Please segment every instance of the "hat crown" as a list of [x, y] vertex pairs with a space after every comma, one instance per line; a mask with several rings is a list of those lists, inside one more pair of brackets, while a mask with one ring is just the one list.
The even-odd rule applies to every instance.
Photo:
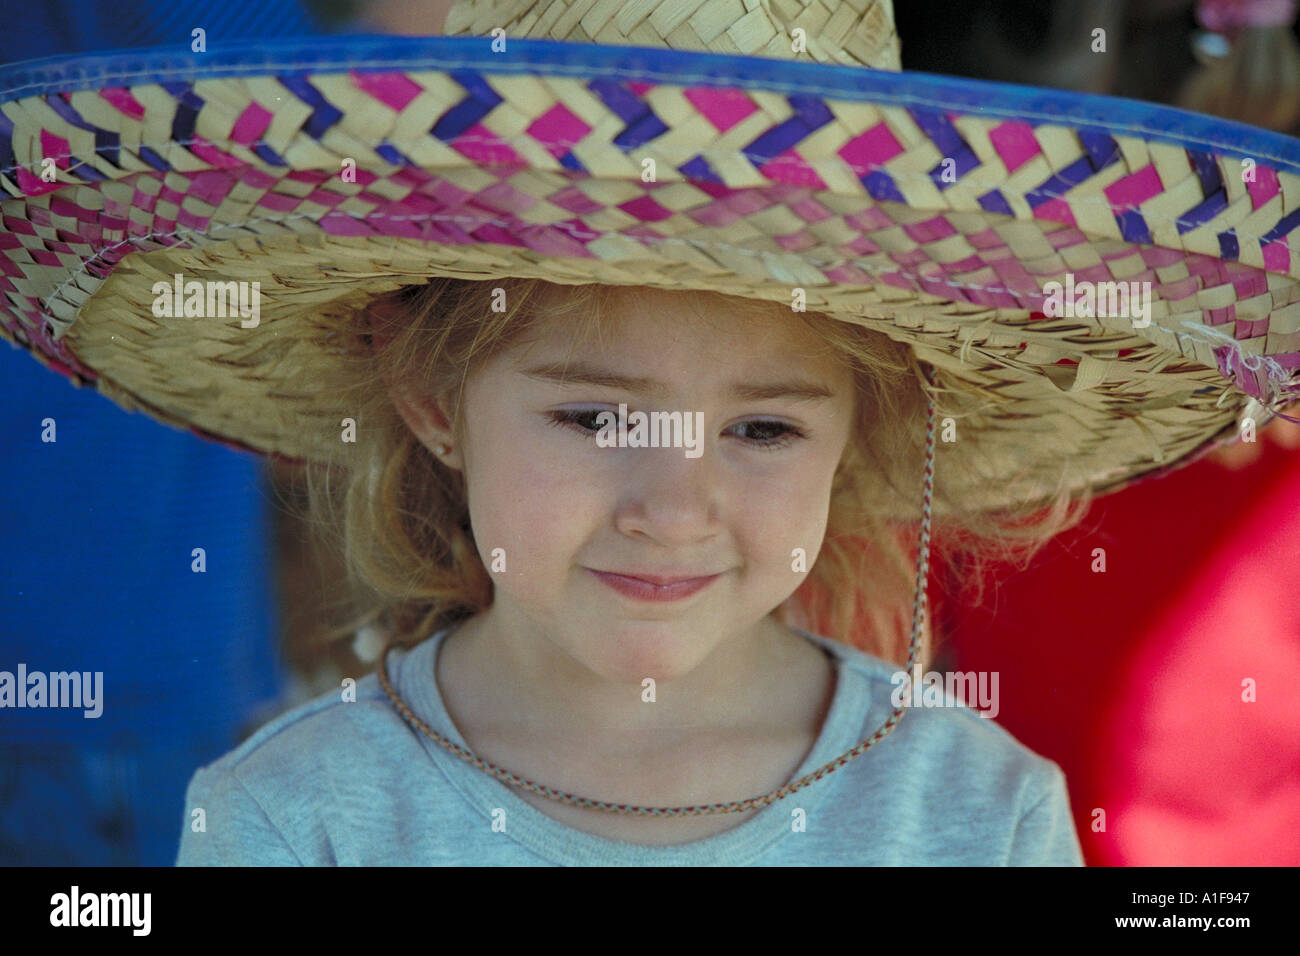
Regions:
[[458, 0], [448, 12], [443, 34], [488, 36], [495, 27], [503, 28], [507, 36], [584, 43], [645, 46], [869, 67], [877, 70], [900, 71], [901, 62], [891, 0], [590, 0]]

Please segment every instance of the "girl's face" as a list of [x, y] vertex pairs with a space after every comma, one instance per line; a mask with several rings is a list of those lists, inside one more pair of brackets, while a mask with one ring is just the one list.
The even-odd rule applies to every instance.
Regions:
[[[440, 405], [426, 402], [422, 414], [397, 401], [407, 421], [430, 449], [441, 440], [454, 448], [442, 461], [466, 473], [470, 516], [479, 553], [496, 584], [490, 624], [515, 641], [545, 641], [544, 648], [610, 681], [670, 680], [688, 673], [724, 642], [754, 640], [772, 623], [765, 618], [797, 589], [819, 552], [826, 526], [832, 480], [849, 436], [855, 403], [852, 372], [823, 348], [819, 337], [776, 303], [760, 320], [688, 293], [620, 288], [606, 334], [576, 348], [562, 318], [538, 324], [536, 336], [497, 355], [466, 383], [463, 446], [456, 447]], [[618, 415], [620, 402], [633, 412], [680, 412], [682, 421], [704, 421], [690, 458], [685, 447], [601, 447], [596, 440], [601, 410]], [[675, 600], [648, 600], [621, 591], [594, 572], [679, 578], [717, 575], [705, 588]], [[568, 368], [568, 384], [557, 381], [559, 368]]]

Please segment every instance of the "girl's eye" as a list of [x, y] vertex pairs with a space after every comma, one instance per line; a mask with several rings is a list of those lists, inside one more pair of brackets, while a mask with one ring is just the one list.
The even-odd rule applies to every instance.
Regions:
[[[757, 430], [760, 435], [773, 435], [778, 437], [763, 439], [746, 438], [742, 440], [753, 447], [768, 450], [774, 450], [788, 446], [798, 439], [806, 438], [806, 434], [798, 428], [779, 421], [767, 420], [758, 420], [740, 423], [733, 428]], [[559, 411], [550, 413], [549, 422], [558, 427], [567, 428], [589, 437], [600, 431], [601, 425], [597, 418], [604, 410], [591, 410]]]
[[[601, 426], [596, 422], [596, 416], [601, 413], [596, 410], [580, 410], [578, 411], [560, 411], [551, 413], [549, 419], [552, 424], [589, 434], [595, 434]], [[591, 428], [587, 427], [581, 423], [591, 422]]]
[[738, 424], [735, 428], [752, 428], [757, 430], [760, 435], [766, 434], [776, 436], [770, 439], [761, 441], [747, 440], [758, 447], [769, 449], [776, 449], [785, 447], [806, 436], [801, 430], [780, 421], [768, 420], [757, 420]]

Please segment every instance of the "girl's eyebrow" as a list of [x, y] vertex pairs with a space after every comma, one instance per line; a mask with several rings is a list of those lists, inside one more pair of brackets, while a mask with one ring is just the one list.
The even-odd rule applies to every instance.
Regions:
[[[664, 384], [649, 378], [627, 376], [583, 362], [569, 364], [547, 363], [518, 370], [525, 376], [556, 384], [614, 388], [649, 397], [662, 398], [668, 395], [669, 389]], [[790, 379], [764, 383], [732, 382], [725, 391], [730, 397], [745, 401], [757, 401], [780, 398], [806, 402], [821, 402], [835, 397], [832, 392], [818, 383], [800, 379]]]

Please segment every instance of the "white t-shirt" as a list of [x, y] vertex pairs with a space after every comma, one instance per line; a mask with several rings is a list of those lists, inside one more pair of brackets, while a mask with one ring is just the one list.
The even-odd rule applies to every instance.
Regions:
[[[963, 706], [910, 707], [889, 735], [836, 771], [763, 809], [729, 831], [687, 844], [649, 847], [598, 837], [557, 822], [520, 799], [515, 790], [447, 751], [402, 720], [373, 673], [357, 682], [355, 702], [335, 690], [274, 718], [231, 752], [195, 773], [188, 786], [178, 865], [1084, 865], [1060, 766], [1032, 752], [992, 721]], [[832, 654], [839, 670], [833, 701], [815, 745], [792, 780], [828, 763], [875, 732], [892, 710], [894, 665], [833, 640], [795, 628]], [[389, 653], [389, 678], [395, 690], [421, 720], [448, 739], [469, 750], [442, 704], [434, 676], [437, 649], [449, 628], [408, 650]], [[194, 832], [191, 810], [203, 807], [205, 830]]]

